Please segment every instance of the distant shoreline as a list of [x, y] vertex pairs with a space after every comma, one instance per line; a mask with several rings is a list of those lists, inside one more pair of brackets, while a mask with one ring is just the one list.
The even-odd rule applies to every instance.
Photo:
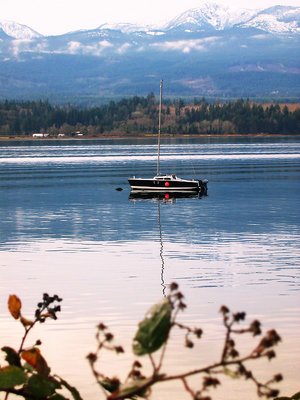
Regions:
[[[93, 136], [67, 137], [50, 137], [38, 138], [30, 136], [0, 136], [0, 142], [7, 141], [31, 141], [35, 142], [56, 141], [64, 142], [67, 141], [95, 141], [118, 140], [137, 140], [156, 139], [158, 134], [146, 134], [135, 136], [127, 136], [115, 134], [103, 134], [105, 135]], [[161, 137], [163, 139], [185, 139], [210, 138], [231, 138], [254, 137], [272, 137], [274, 138], [279, 137], [300, 137], [300, 131], [299, 134], [281, 134], [265, 133], [229, 134], [162, 134]]]

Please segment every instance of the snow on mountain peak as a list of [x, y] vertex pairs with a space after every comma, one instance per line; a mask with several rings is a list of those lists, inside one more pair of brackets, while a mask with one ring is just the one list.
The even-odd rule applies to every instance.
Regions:
[[153, 27], [147, 26], [136, 25], [132, 23], [104, 23], [97, 28], [100, 30], [106, 30], [104, 29], [111, 30], [115, 30], [120, 31], [124, 33], [130, 33], [142, 31], [147, 31], [153, 29]]
[[222, 30], [234, 27], [234, 26], [255, 28], [274, 33], [285, 33], [292, 32], [296, 33], [300, 31], [299, 25], [300, 11], [300, 7], [284, 6], [277, 5], [263, 10], [256, 10], [240, 9], [209, 2], [204, 2], [199, 7], [188, 10], [172, 20], [166, 25], [165, 29], [183, 29], [191, 31], [200, 30], [206, 28], [218, 30]]
[[241, 9], [237, 9], [229, 7], [215, 3], [205, 2], [199, 7], [188, 10], [176, 18], [171, 21], [167, 26], [168, 29], [177, 28], [181, 26], [186, 26], [188, 25], [200, 28], [202, 27], [209, 26], [217, 30], [222, 30], [234, 26], [235, 24], [243, 22], [249, 20], [256, 12], [252, 10]]
[[245, 24], [245, 26], [254, 27], [266, 31], [274, 33], [300, 33], [299, 23], [300, 15], [300, 7], [282, 6], [274, 6], [269, 8], [262, 10]]
[[278, 17], [278, 16], [280, 17], [286, 13], [295, 10], [295, 7], [290, 6], [286, 6], [276, 5], [277, 6], [273, 6], [260, 11], [259, 10], [259, 14], [270, 14]]
[[7, 35], [12, 37], [16, 39], [32, 39], [37, 38], [42, 36], [42, 35], [28, 27], [28, 26], [17, 23], [12, 21], [2, 20], [0, 22], [0, 29], [2, 29]]
[[[97, 29], [100, 31], [118, 31], [128, 35], [144, 33], [155, 36], [165, 34], [171, 30], [190, 32], [195, 32], [207, 30], [210, 31], [216, 30], [220, 31], [232, 28], [254, 28], [262, 30], [266, 32], [283, 34], [288, 33], [300, 33], [300, 7], [285, 6], [275, 5], [266, 9], [253, 10], [236, 8], [219, 4], [214, 2], [203, 1], [199, 7], [190, 9], [184, 12], [162, 26], [144, 26], [131, 23], [107, 23], [100, 25]], [[43, 36], [24, 25], [9, 21], [0, 21], [0, 27], [6, 35], [16, 39], [34, 39]]]

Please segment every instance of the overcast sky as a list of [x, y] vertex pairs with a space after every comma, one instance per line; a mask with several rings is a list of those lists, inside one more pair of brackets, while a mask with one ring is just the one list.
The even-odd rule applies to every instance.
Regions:
[[[45, 35], [65, 33], [74, 30], [95, 28], [103, 23], [126, 22], [146, 24], [159, 24], [167, 21], [190, 8], [200, 7], [202, 0], [86, 0], [2, 0], [0, 15], [0, 20], [11, 20], [28, 26], [40, 33]], [[300, 0], [219, 0], [217, 3], [235, 7], [252, 9], [255, 8], [263, 8], [278, 4], [283, 5], [300, 6]]]

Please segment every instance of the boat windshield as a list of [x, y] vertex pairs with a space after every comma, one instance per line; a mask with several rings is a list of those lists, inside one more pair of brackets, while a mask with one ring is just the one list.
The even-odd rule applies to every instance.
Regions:
[[159, 180], [176, 180], [177, 178], [175, 174], [171, 174], [173, 175], [159, 175], [154, 177], [154, 179]]

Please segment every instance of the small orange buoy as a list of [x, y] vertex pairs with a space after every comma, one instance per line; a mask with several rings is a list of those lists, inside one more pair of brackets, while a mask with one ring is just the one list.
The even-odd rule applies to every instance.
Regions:
[[169, 182], [165, 182], [165, 187], [169, 187], [170, 183]]

